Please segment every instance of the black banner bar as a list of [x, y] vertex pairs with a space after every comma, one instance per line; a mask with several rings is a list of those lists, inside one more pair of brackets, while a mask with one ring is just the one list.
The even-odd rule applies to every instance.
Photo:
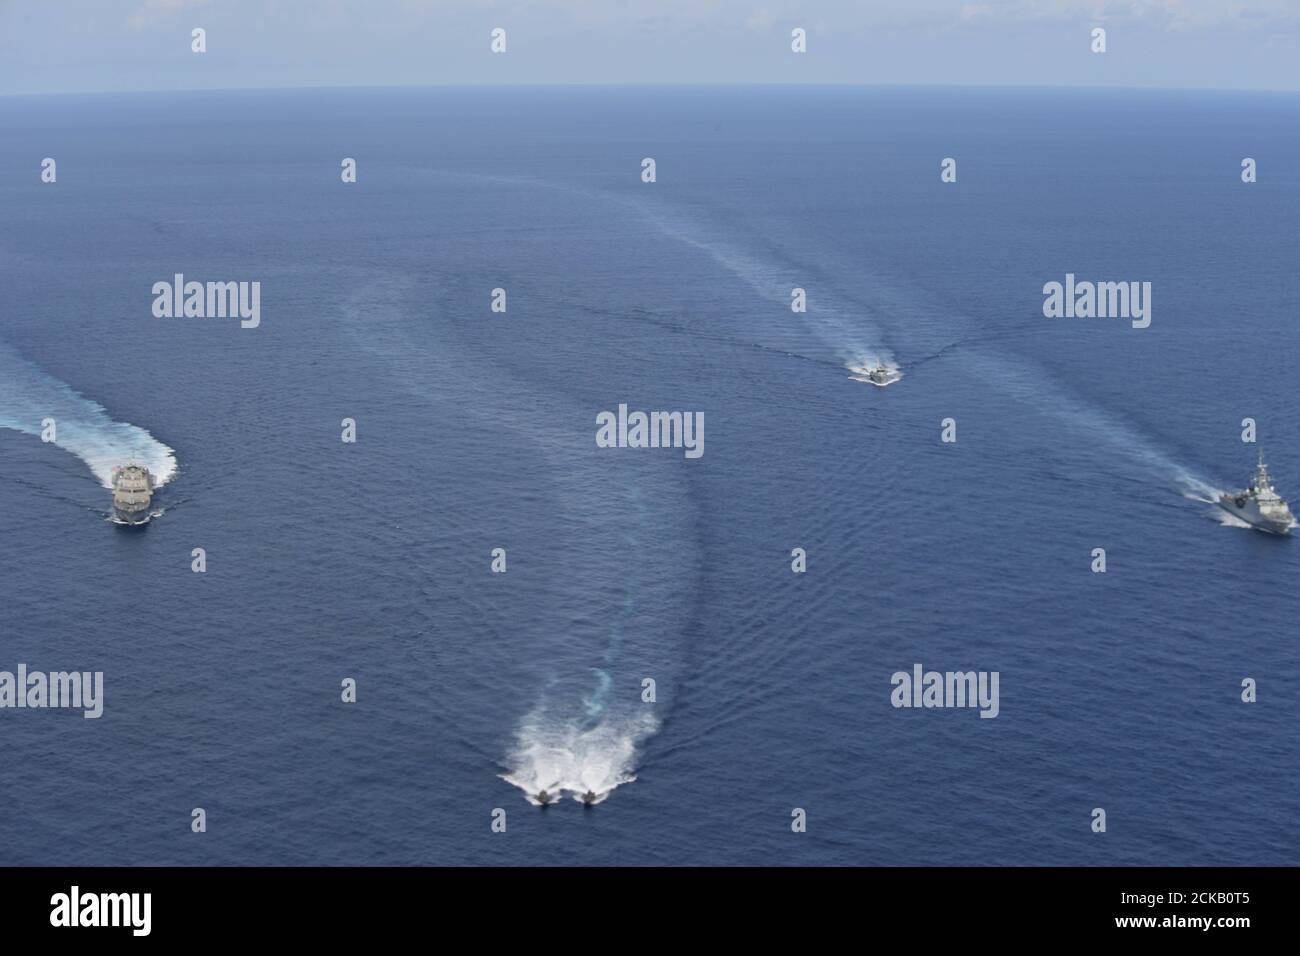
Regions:
[[1229, 945], [1255, 929], [1283, 930], [1294, 872], [1286, 869], [1028, 869], [502, 869], [41, 868], [0, 870], [0, 913], [7, 939], [36, 937], [52, 942], [75, 931], [80, 942], [119, 939], [214, 943], [279, 938], [327, 943], [394, 939], [430, 928], [478, 930], [536, 920], [540, 928], [560, 919], [580, 918], [586, 933], [602, 926], [618, 933], [703, 922], [733, 930], [739, 938], [780, 927], [892, 934], [907, 927], [942, 940], [967, 928], [985, 938], [1016, 939], [1130, 936], [1140, 941], [1209, 939]]

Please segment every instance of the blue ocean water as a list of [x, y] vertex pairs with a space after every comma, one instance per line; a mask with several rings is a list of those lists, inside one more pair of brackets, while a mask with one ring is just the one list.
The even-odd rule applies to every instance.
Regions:
[[[1253, 417], [1281, 492], [1300, 499], [1296, 229], [1300, 216], [1300, 96], [1256, 93], [775, 88], [470, 89], [153, 94], [0, 98], [0, 669], [104, 671], [105, 714], [0, 709], [0, 863], [18, 864], [1289, 864], [1298, 848], [1296, 543], [1232, 525], [1202, 499], [1247, 480], [1256, 449], [1240, 442], [1241, 419]], [[595, 415], [618, 407], [704, 411], [705, 454], [595, 447]], [[262, 324], [153, 317], [151, 286], [173, 277], [261, 282]], [[892, 673], [924, 668], [1000, 672], [1000, 715], [891, 707]], [[1152, 325], [1042, 316], [1043, 283], [1082, 278], [1152, 282]], [[129, 456], [166, 478], [149, 528], [127, 533], [107, 522], [109, 469]], [[847, 364], [896, 361], [905, 377], [885, 390], [851, 380]], [[597, 790], [601, 804], [530, 805], [526, 790]], [[939, 182], [941, 158], [958, 159], [958, 183]], [[59, 444], [38, 440], [44, 417], [60, 422]], [[340, 182], [341, 158], [357, 159], [358, 183]], [[39, 182], [42, 158], [57, 159], [57, 184]], [[1245, 156], [1258, 160], [1259, 183], [1239, 181]], [[791, 288], [807, 289], [808, 313], [790, 311]], [[507, 549], [508, 573], [490, 573], [492, 549]], [[508, 290], [508, 312], [490, 312], [492, 289]], [[808, 573], [791, 573], [794, 547], [807, 549]], [[206, 809], [207, 833], [190, 832], [192, 808]], [[657, 182], [641, 183], [642, 158], [656, 158]], [[1090, 572], [1095, 547], [1107, 549], [1107, 573]], [[340, 441], [342, 419], [356, 419], [357, 443]], [[1246, 677], [1258, 681], [1258, 703], [1240, 701]], [[940, 442], [940, 421], [952, 417], [958, 442]], [[1091, 832], [1094, 807], [1107, 810], [1107, 833]], [[791, 832], [792, 809], [807, 811], [807, 833]], [[206, 549], [207, 572], [191, 572], [192, 549]]]

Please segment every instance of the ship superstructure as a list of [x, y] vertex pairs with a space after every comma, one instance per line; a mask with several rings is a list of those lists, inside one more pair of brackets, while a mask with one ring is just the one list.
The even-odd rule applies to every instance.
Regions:
[[139, 525], [147, 523], [152, 516], [152, 495], [154, 488], [153, 477], [146, 467], [134, 464], [127, 464], [114, 467], [112, 475], [113, 493], [113, 518], [118, 524]]

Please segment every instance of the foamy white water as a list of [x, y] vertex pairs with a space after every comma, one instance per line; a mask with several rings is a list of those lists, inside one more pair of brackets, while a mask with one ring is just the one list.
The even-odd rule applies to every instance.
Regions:
[[579, 800], [588, 792], [596, 794], [592, 803], [600, 803], [617, 787], [635, 780], [635, 768], [640, 744], [657, 730], [657, 719], [649, 712], [621, 717], [606, 715], [591, 727], [576, 721], [550, 718], [542, 709], [525, 717], [517, 732], [515, 745], [509, 756], [511, 769], [500, 777], [523, 791], [529, 802], [539, 805], [538, 794], [545, 790], [551, 797], [551, 803], [563, 792]]
[[102, 406], [80, 394], [68, 385], [55, 379], [7, 347], [0, 345], [0, 426], [40, 438], [45, 418], [55, 421], [56, 446], [75, 455], [83, 461], [105, 488], [111, 488], [112, 470], [115, 465], [131, 461], [143, 465], [154, 475], [156, 486], [162, 486], [175, 475], [177, 466], [173, 450], [136, 425], [114, 420]]

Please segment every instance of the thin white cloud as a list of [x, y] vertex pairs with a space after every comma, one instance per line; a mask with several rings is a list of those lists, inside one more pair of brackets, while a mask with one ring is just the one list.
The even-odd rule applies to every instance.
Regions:
[[141, 30], [163, 21], [169, 20], [188, 10], [206, 6], [210, 0], [143, 0], [129, 16], [126, 24], [133, 30]]

